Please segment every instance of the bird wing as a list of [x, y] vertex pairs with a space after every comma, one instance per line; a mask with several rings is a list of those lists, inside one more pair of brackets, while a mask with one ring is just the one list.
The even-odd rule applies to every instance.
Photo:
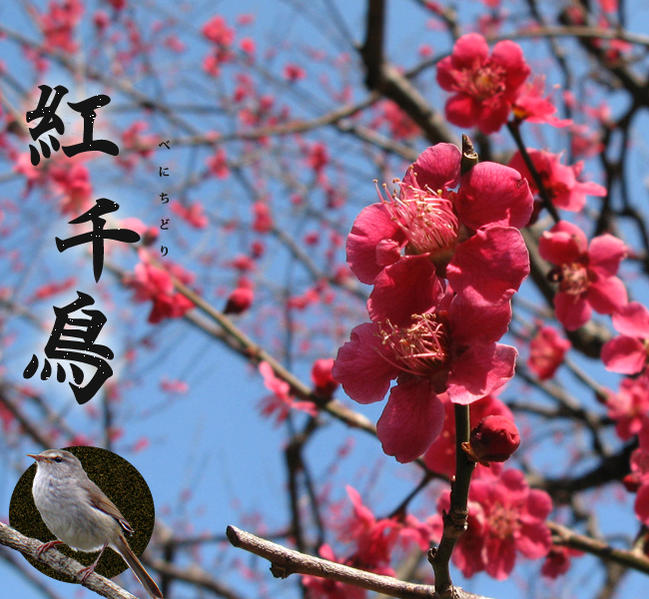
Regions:
[[88, 498], [91, 505], [96, 509], [101, 511], [114, 518], [125, 532], [130, 535], [134, 532], [134, 530], [115, 505], [94, 482], [88, 479], [89, 484], [88, 493]]

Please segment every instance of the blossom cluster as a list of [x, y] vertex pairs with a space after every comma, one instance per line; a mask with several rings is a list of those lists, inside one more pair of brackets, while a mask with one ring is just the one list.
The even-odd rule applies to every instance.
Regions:
[[506, 123], [512, 111], [518, 119], [534, 122], [544, 122], [557, 126], [566, 126], [571, 122], [557, 119], [554, 115], [556, 109], [549, 99], [543, 97], [543, 82], [539, 79], [528, 81], [531, 70], [519, 45], [509, 39], [497, 42], [490, 55], [486, 39], [478, 33], [470, 33], [460, 37], [456, 42], [451, 55], [439, 61], [437, 69], [437, 81], [442, 88], [452, 93], [445, 106], [445, 115], [449, 122], [461, 127], [475, 126], [485, 134], [495, 133]]
[[[468, 529], [459, 539], [453, 555], [453, 562], [467, 577], [484, 570], [491, 576], [500, 580], [507, 578], [513, 569], [517, 552], [530, 559], [538, 559], [547, 555], [552, 547], [551, 534], [544, 521], [552, 510], [552, 503], [548, 494], [543, 491], [529, 488], [522, 473], [513, 469], [504, 469], [497, 465], [477, 471], [469, 491]], [[449, 492], [440, 497], [438, 508], [441, 512], [448, 511], [450, 504]]]
[[374, 285], [367, 303], [370, 322], [358, 325], [351, 331], [351, 339], [340, 348], [332, 373], [351, 398], [361, 403], [379, 402], [389, 392], [388, 400], [376, 428], [385, 453], [404, 463], [413, 460], [425, 453], [444, 430], [444, 402], [468, 405], [503, 387], [513, 375], [517, 350], [497, 342], [507, 331], [511, 317], [511, 298], [529, 272], [529, 258], [519, 228], [528, 224], [534, 202], [525, 178], [517, 170], [491, 162], [480, 163], [462, 173], [460, 149], [450, 144], [438, 144], [425, 150], [407, 171], [396, 192], [379, 195], [379, 201], [363, 209], [355, 221], [346, 243], [349, 267], [362, 282]]

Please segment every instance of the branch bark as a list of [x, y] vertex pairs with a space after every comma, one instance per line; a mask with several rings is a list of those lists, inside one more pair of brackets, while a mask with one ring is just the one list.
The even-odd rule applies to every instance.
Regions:
[[[226, 533], [232, 545], [260, 556], [271, 562], [271, 573], [277, 578], [285, 578], [294, 573], [305, 574], [342, 582], [403, 599], [414, 599], [418, 598], [433, 599], [440, 598], [432, 585], [415, 584], [406, 582], [387, 576], [379, 575], [298, 552], [269, 541], [232, 526], [227, 526]], [[456, 599], [488, 599], [482, 596], [469, 593], [458, 587], [454, 587]]]
[[[0, 544], [40, 560], [61, 574], [71, 577], [76, 579], [85, 566], [53, 549], [44, 553], [39, 557], [36, 552], [42, 543], [38, 540], [27, 537], [11, 527], [0, 522]], [[105, 577], [93, 572], [80, 584], [100, 595], [112, 599], [137, 599], [135, 596]]]

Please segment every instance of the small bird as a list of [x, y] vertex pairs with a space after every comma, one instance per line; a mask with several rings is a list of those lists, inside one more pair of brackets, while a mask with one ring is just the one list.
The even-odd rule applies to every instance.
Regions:
[[115, 505], [87, 475], [79, 459], [70, 452], [59, 449], [48, 449], [39, 454], [26, 454], [37, 462], [37, 470], [32, 487], [34, 502], [45, 524], [57, 539], [43, 544], [38, 548], [38, 555], [59, 544], [65, 544], [74, 550], [88, 552], [101, 551], [94, 563], [83, 570], [81, 583], [92, 573], [107, 546], [118, 552], [152, 598], [162, 599], [162, 593], [130, 547], [123, 533], [133, 534], [133, 529]]

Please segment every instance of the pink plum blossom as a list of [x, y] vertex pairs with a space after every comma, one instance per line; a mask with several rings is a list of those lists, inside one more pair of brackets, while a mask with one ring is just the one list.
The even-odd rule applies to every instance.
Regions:
[[[369, 507], [363, 504], [361, 497], [357, 490], [347, 484], [346, 490], [352, 505], [352, 512], [348, 517], [341, 516], [337, 522], [338, 540], [353, 547], [351, 554], [345, 558], [337, 557], [331, 547], [326, 544], [320, 546], [319, 555], [325, 559], [375, 573], [391, 576], [396, 575], [390, 566], [393, 551], [396, 545], [410, 546], [414, 541], [423, 552], [428, 549], [433, 538], [439, 538], [441, 531], [437, 526], [438, 518], [431, 518], [425, 522], [421, 522], [411, 514], [381, 518], [377, 518]], [[314, 576], [303, 576], [304, 585], [309, 589], [309, 596], [325, 599], [361, 599], [366, 593], [361, 589], [328, 579], [319, 578]]]
[[610, 393], [607, 398], [608, 415], [616, 422], [616, 432], [621, 439], [626, 440], [639, 433], [642, 428], [649, 423], [649, 375], [644, 374], [635, 379], [624, 379], [620, 384], [619, 393]]
[[[468, 528], [458, 541], [453, 556], [454, 563], [467, 577], [483, 570], [498, 580], [506, 579], [514, 568], [517, 552], [530, 559], [539, 559], [547, 555], [552, 545], [550, 531], [544, 522], [552, 509], [552, 500], [546, 492], [529, 488], [522, 472], [513, 469], [501, 470], [499, 465], [479, 471], [470, 486]], [[449, 494], [445, 493], [439, 500], [438, 510], [448, 510], [450, 503]]]
[[513, 112], [518, 119], [527, 121], [533, 123], [546, 123], [556, 127], [565, 127], [572, 124], [572, 119], [560, 119], [554, 114], [558, 111], [556, 107], [549, 97], [544, 97], [544, 77], [535, 77], [534, 79], [525, 83], [519, 90], [516, 96], [513, 108]]
[[[606, 196], [606, 188], [594, 182], [584, 182], [577, 180], [583, 168], [583, 162], [579, 162], [572, 166], [561, 164], [561, 154], [553, 154], [543, 150], [527, 149], [528, 154], [553, 204], [558, 208], [577, 212], [582, 210], [585, 204], [587, 195], [598, 196]], [[527, 180], [533, 194], [538, 192], [534, 179], [527, 167], [520, 152], [516, 152], [508, 165], [519, 171]]]
[[622, 241], [609, 234], [600, 235], [592, 239], [589, 246], [585, 234], [579, 227], [566, 221], [559, 221], [552, 229], [543, 233], [539, 242], [539, 252], [544, 259], [556, 265], [549, 274], [550, 279], [558, 283], [558, 289], [554, 299], [556, 316], [567, 330], [575, 330], [585, 324], [591, 318], [592, 310], [604, 314], [610, 314], [618, 310], [627, 303], [627, 294], [625, 286], [616, 275], [620, 262], [626, 255], [626, 246]]
[[646, 369], [648, 361], [649, 335], [649, 310], [643, 305], [637, 302], [631, 302], [612, 315], [612, 322], [615, 329], [622, 334], [605, 343], [602, 349], [601, 357], [607, 370], [624, 374], [636, 374]]
[[[443, 426], [444, 408], [440, 395], [445, 393], [451, 402], [469, 404], [500, 388], [513, 376], [516, 353], [515, 348], [495, 343], [506, 332], [511, 316], [509, 301], [490, 303], [469, 289], [460, 294], [453, 293], [449, 287], [445, 290], [436, 275], [433, 264], [423, 255], [406, 257], [384, 269], [375, 281], [375, 288], [368, 301], [368, 309], [372, 322], [359, 325], [352, 330], [351, 339], [340, 348], [333, 369], [333, 375], [351, 398], [361, 403], [379, 402], [390, 390], [388, 402], [377, 424], [377, 432], [385, 453], [394, 456], [401, 462], [411, 461], [424, 453], [441, 432]], [[391, 379], [396, 379], [398, 384], [390, 389]]]
[[541, 326], [530, 343], [530, 354], [527, 363], [531, 371], [535, 373], [540, 380], [546, 380], [552, 378], [556, 371], [563, 361], [565, 354], [571, 347], [571, 343], [557, 332], [554, 328], [547, 326]]
[[[323, 578], [318, 576], [302, 575], [302, 583], [308, 590], [308, 595], [309, 599], [364, 599], [366, 596], [366, 590], [360, 587], [343, 583], [329, 578]], [[336, 563], [342, 563], [348, 565], [348, 560], [344, 560], [336, 556], [331, 546], [325, 543], [321, 545], [318, 551], [320, 557]]]
[[493, 163], [479, 163], [464, 175], [460, 174], [461, 153], [455, 145], [441, 143], [426, 149], [411, 166], [401, 184], [399, 193], [363, 209], [356, 219], [347, 240], [347, 258], [351, 269], [363, 283], [373, 283], [384, 268], [409, 255], [425, 255], [435, 264], [438, 276], [447, 276], [456, 290], [469, 286], [493, 301], [510, 298], [529, 271], [528, 254], [518, 228], [527, 225], [531, 214], [533, 202], [527, 183], [517, 170]]
[[583, 555], [583, 552], [566, 546], [553, 545], [546, 557], [541, 570], [542, 575], [549, 578], [556, 578], [569, 570], [571, 563], [571, 558]]
[[346, 490], [353, 507], [352, 515], [345, 520], [340, 529], [342, 541], [353, 542], [356, 548], [352, 560], [356, 564], [360, 564], [374, 571], [378, 569], [389, 569], [392, 549], [397, 541], [398, 535], [394, 520], [390, 518], [377, 519], [369, 508], [363, 504], [359, 492], [348, 484]]
[[139, 302], [152, 301], [152, 307], [147, 321], [154, 324], [168, 318], [179, 318], [194, 307], [194, 303], [175, 290], [171, 275], [165, 270], [144, 261], [135, 266], [133, 275], [129, 275], [125, 282], [127, 286], [132, 287], [135, 291], [134, 301]]
[[289, 384], [276, 376], [272, 368], [268, 362], [262, 361], [259, 365], [258, 369], [263, 378], [264, 385], [272, 394], [261, 399], [258, 406], [261, 414], [266, 417], [274, 416], [276, 426], [287, 419], [291, 409], [296, 409], [305, 412], [311, 416], [317, 415], [317, 409], [312, 402], [304, 401], [297, 401], [291, 397]]
[[439, 62], [437, 69], [437, 81], [442, 88], [455, 94], [447, 100], [445, 107], [446, 118], [452, 123], [460, 127], [470, 127], [475, 125], [485, 134], [496, 132], [506, 122], [520, 87], [531, 73], [519, 45], [509, 40], [498, 42], [494, 47], [490, 57], [487, 42], [481, 34], [470, 33], [460, 37], [455, 43], [452, 54]]
[[638, 448], [633, 451], [630, 462], [631, 468], [631, 472], [624, 480], [625, 484], [629, 490], [637, 492], [634, 508], [637, 517], [644, 525], [649, 525], [649, 422], [645, 421], [638, 435]]

